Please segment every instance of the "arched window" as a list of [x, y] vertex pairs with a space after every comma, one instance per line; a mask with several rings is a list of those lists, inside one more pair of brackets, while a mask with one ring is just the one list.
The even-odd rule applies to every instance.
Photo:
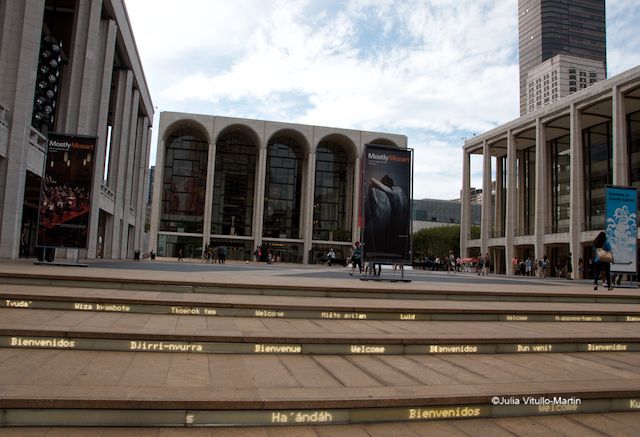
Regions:
[[252, 225], [254, 194], [254, 185], [256, 166], [256, 145], [248, 135], [242, 132], [235, 131], [224, 134], [218, 139], [216, 147], [216, 157], [214, 175], [214, 186], [212, 212], [211, 234], [217, 235], [229, 235], [248, 236], [252, 235]]
[[301, 205], [303, 153], [301, 146], [293, 139], [285, 136], [278, 136], [271, 139], [268, 144], [264, 208], [263, 236], [270, 238], [299, 238]]
[[352, 189], [353, 180], [349, 164], [348, 156], [343, 146], [337, 143], [329, 141], [323, 141], [318, 145], [316, 153], [316, 162], [313, 219], [313, 240], [322, 240], [351, 241], [351, 218], [348, 206], [349, 193]]
[[208, 141], [195, 129], [183, 128], [175, 131], [166, 142], [166, 148], [163, 173], [162, 190], [162, 205], [159, 231], [166, 231], [192, 233], [202, 233], [204, 211], [207, 169]]

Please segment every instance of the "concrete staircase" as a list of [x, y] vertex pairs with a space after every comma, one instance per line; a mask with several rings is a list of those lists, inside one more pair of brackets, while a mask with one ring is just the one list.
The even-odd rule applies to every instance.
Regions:
[[[445, 284], [371, 284], [358, 281], [286, 280], [279, 288], [272, 277], [238, 283], [190, 280], [177, 274], [174, 280], [142, 277], [140, 271], [115, 277], [93, 269], [65, 269], [64, 275], [28, 269], [24, 272], [0, 272], [0, 399], [3, 426], [81, 426], [191, 427], [202, 426], [304, 426], [352, 424], [362, 430], [378, 422], [391, 423], [399, 429], [411, 428], [418, 436], [446, 426], [459, 427], [459, 420], [481, 419], [504, 430], [516, 423], [544, 423], [553, 431], [553, 420], [568, 420], [575, 427], [584, 426], [566, 418], [577, 413], [591, 413], [604, 423], [613, 420], [631, 435], [638, 431], [640, 404], [640, 293], [631, 289], [599, 294], [583, 286], [516, 287], [509, 285], [451, 287]], [[520, 416], [528, 419], [500, 419]]]

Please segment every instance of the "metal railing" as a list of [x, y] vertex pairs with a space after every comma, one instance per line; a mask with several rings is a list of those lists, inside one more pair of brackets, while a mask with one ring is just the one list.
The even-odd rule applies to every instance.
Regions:
[[545, 228], [545, 233], [548, 234], [568, 233], [570, 230], [570, 226], [567, 224], [564, 224], [560, 225], [554, 225], [546, 227]]
[[505, 237], [505, 232], [504, 228], [503, 230], [492, 229], [494, 230], [490, 230], [489, 234], [489, 238], [501, 238]]
[[46, 137], [36, 129], [33, 127], [31, 127], [30, 130], [29, 144], [34, 147], [43, 153], [46, 153]]
[[534, 231], [533, 227], [528, 227], [530, 228], [516, 228], [515, 231], [515, 236], [527, 236], [534, 235]]

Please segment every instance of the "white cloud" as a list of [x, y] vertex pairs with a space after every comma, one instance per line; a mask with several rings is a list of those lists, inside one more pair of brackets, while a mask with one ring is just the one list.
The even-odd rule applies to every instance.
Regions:
[[636, 0], [608, 0], [606, 4], [607, 26], [607, 63], [608, 75], [613, 76], [621, 73], [640, 64], [640, 33], [638, 30], [638, 23], [640, 20], [640, 1]]
[[[304, 3], [275, 9], [270, 16], [249, 39], [246, 53], [225, 71], [218, 74], [197, 71], [163, 90], [161, 96], [168, 99], [204, 99], [214, 102], [247, 98], [262, 100], [279, 93], [290, 93], [291, 98], [301, 97], [308, 100], [310, 107], [303, 114], [290, 114], [290, 120], [305, 123], [367, 129], [419, 127], [444, 132], [456, 129], [482, 130], [509, 119], [516, 107], [515, 94], [503, 93], [498, 99], [486, 90], [517, 86], [512, 45], [508, 35], [515, 36], [515, 19], [504, 13], [502, 3], [495, 10], [490, 3], [465, 2], [441, 6], [423, 2], [399, 3], [391, 15], [377, 16], [387, 37], [393, 33], [393, 38], [410, 38], [410, 45], [396, 46], [363, 57], [364, 48], [355, 45], [360, 27], [372, 16], [366, 13], [370, 8], [366, 3], [360, 2], [334, 14], [325, 14], [321, 20], [307, 17]], [[493, 26], [508, 27], [508, 32], [492, 32]], [[390, 11], [390, 5], [386, 4], [375, 12]]]
[[[462, 172], [461, 137], [480, 133], [519, 116], [517, 1], [485, 0], [217, 0], [126, 0], [154, 101], [159, 111], [171, 110], [255, 118], [406, 134], [416, 151], [415, 179], [416, 197], [454, 198], [459, 194]], [[639, 0], [607, 0], [608, 70], [612, 76], [640, 63]], [[472, 161], [472, 185], [479, 186], [479, 163]]]

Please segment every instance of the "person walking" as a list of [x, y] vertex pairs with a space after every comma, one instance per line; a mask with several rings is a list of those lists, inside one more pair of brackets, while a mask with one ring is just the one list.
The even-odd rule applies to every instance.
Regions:
[[578, 275], [579, 275], [578, 279], [584, 279], [584, 263], [582, 258], [579, 258], [578, 263]]
[[488, 252], [486, 254], [485, 252], [484, 269], [484, 275], [487, 276], [491, 273], [492, 267], [492, 259]]
[[594, 240], [593, 245], [594, 285], [594, 291], [598, 291], [598, 280], [602, 272], [604, 272], [608, 288], [608, 290], [612, 290], [610, 267], [610, 264], [613, 260], [611, 245], [607, 239], [605, 232], [600, 232]]
[[218, 263], [225, 263], [226, 257], [226, 246], [223, 245], [225, 244], [221, 244], [216, 248], [217, 254]]
[[351, 258], [352, 260], [352, 269], [349, 273], [352, 277], [357, 265], [359, 269], [359, 274], [362, 274], [362, 250], [361, 245], [359, 241], [355, 241], [355, 246], [353, 249], [353, 254]]
[[450, 274], [452, 271], [454, 275], [456, 271], [456, 261], [455, 256], [453, 250], [450, 250], [448, 255], [447, 264], [447, 274]]

